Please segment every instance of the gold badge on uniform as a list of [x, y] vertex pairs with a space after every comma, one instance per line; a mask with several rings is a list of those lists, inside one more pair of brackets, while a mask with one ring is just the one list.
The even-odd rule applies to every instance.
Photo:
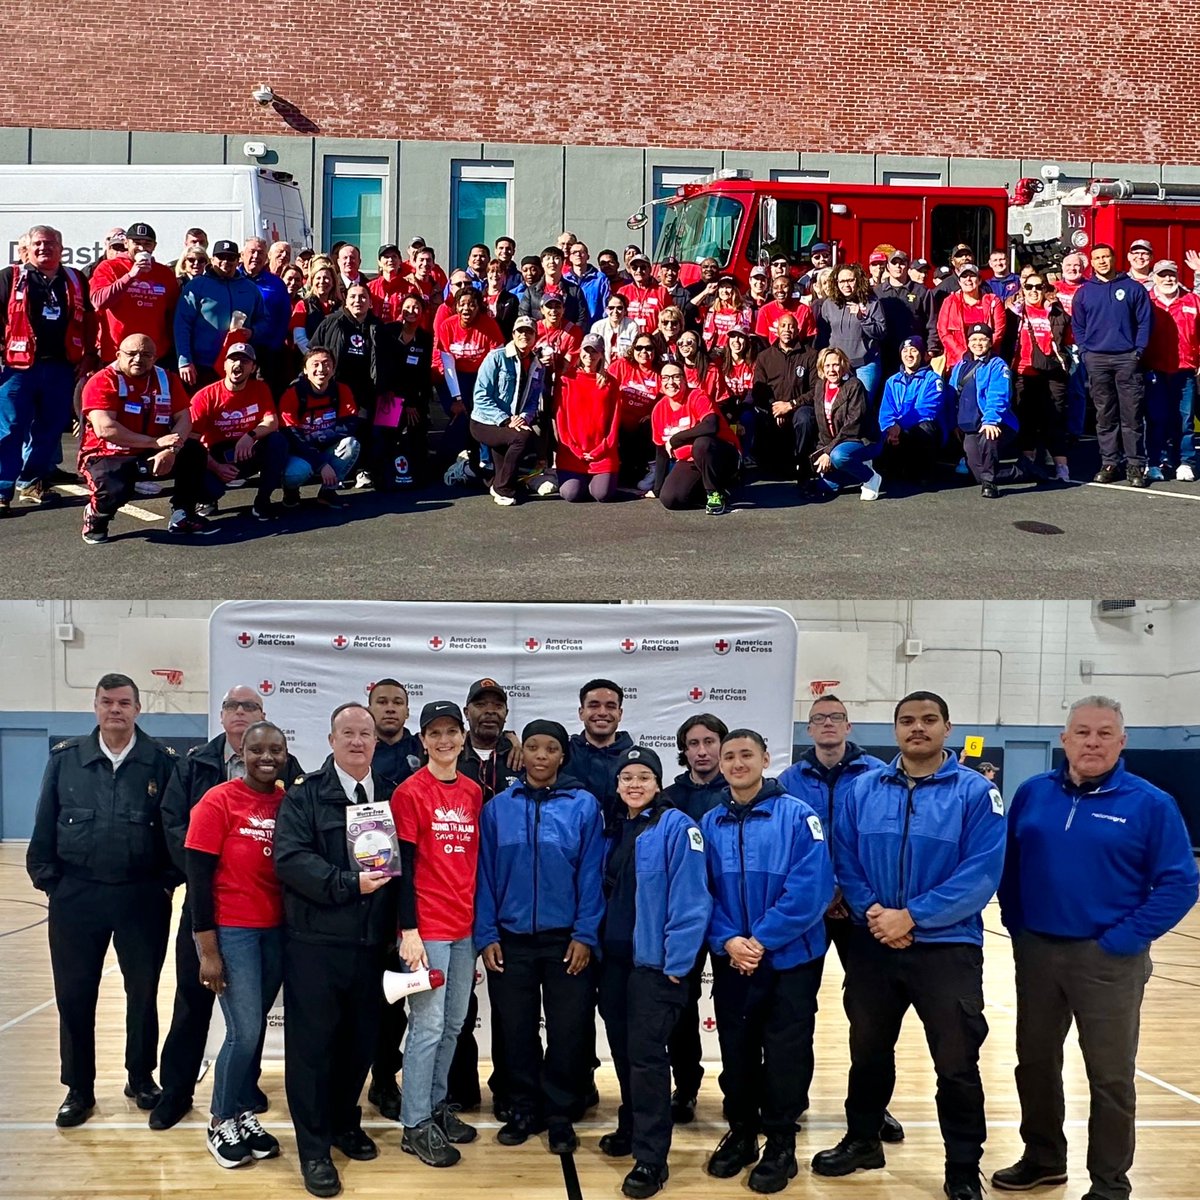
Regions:
[[147, 789], [147, 794], [152, 797], [156, 796], [158, 791], [157, 785], [155, 781], [151, 780], [148, 784]]

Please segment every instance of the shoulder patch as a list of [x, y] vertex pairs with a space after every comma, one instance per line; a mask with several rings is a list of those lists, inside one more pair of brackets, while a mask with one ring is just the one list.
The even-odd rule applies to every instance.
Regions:
[[194, 755], [203, 748], [203, 744], [199, 744], [189, 748], [187, 751], [187, 756], [190, 757]]
[[297, 776], [293, 782], [292, 786], [296, 786], [300, 784], [305, 781], [305, 776], [302, 774]]
[[807, 824], [812, 835], [814, 841], [824, 841], [824, 834], [819, 817], [814, 814], [807, 817]]
[[69, 738], [60, 741], [51, 747], [51, 752], [59, 752], [75, 744], [75, 739]]
[[701, 852], [705, 849], [703, 835], [698, 828], [691, 826], [688, 831], [688, 837], [690, 849]]
[[1000, 815], [1004, 815], [1005, 810], [1004, 803], [1001, 793], [995, 788], [991, 788], [988, 793], [988, 797], [991, 803], [991, 807], [994, 814]]
[[171, 745], [163, 744], [163, 749], [170, 757], [178, 757], [178, 753]]

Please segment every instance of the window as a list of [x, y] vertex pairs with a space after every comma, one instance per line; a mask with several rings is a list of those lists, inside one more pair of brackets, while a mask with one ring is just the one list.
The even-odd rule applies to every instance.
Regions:
[[512, 197], [514, 174], [512, 162], [504, 162], [455, 161], [452, 165], [451, 200], [451, 238], [449, 262], [457, 267], [465, 263], [468, 249], [476, 243], [486, 244], [491, 251], [497, 238], [512, 235]]
[[324, 176], [324, 224], [322, 245], [327, 248], [339, 241], [350, 242], [359, 247], [366, 262], [373, 262], [376, 249], [390, 237], [384, 214], [389, 211], [390, 169], [388, 160], [380, 158], [338, 157], [325, 159]]
[[723, 267], [729, 265], [733, 247], [744, 211], [742, 203], [737, 199], [715, 193], [703, 193], [667, 206], [659, 206], [668, 209], [662, 235], [656, 245], [654, 260], [659, 261], [672, 254], [682, 262], [697, 263], [705, 257], [714, 257]]
[[930, 259], [934, 264], [948, 263], [950, 250], [958, 243], [964, 243], [973, 249], [977, 262], [984, 261], [996, 243], [994, 213], [987, 206], [941, 204], [934, 207], [931, 222]]
[[942, 174], [938, 172], [925, 173], [920, 172], [883, 171], [883, 184], [890, 186], [920, 187], [943, 186], [944, 182]]
[[762, 237], [762, 248], [771, 258], [785, 253], [795, 264], [808, 257], [808, 248], [820, 239], [821, 207], [816, 200], [775, 199], [775, 236], [771, 239], [760, 228], [763, 204], [759, 201], [753, 229], [745, 248], [745, 260], [754, 263], [759, 260], [760, 232]]
[[829, 182], [830, 174], [829, 170], [784, 170], [772, 169], [768, 178], [774, 182]]
[[[652, 200], [664, 199], [673, 196], [678, 188], [686, 184], [700, 182], [712, 175], [712, 170], [660, 167], [653, 168], [653, 191]], [[649, 208], [652, 215], [652, 246], [658, 245], [666, 213], [667, 206], [660, 204]]]

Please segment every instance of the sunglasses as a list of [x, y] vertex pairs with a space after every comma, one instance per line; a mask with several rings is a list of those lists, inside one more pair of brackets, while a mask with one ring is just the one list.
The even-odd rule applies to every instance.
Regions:
[[671, 318], [660, 318], [660, 324], [667, 326], [676, 326], [680, 324], [678, 320]]
[[1044, 290], [1044, 284], [1028, 284], [1023, 285], [1023, 291], [1039, 292]]
[[188, 257], [184, 261], [189, 264], [200, 265], [204, 265], [209, 261], [205, 258], [193, 257]]
[[253, 712], [261, 710], [261, 705], [256, 701], [226, 701], [221, 704], [222, 711], [230, 712], [237, 711]]
[[625, 311], [624, 305], [612, 305], [607, 308], [607, 312], [621, 312]]
[[649, 345], [634, 345], [634, 351], [641, 354], [642, 352], [649, 353], [653, 351], [653, 346]]

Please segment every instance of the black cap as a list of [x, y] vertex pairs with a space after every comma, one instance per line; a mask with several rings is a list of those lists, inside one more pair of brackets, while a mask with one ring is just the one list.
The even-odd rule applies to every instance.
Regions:
[[381, 258], [388, 253], [394, 253], [403, 258], [397, 245], [393, 243], [389, 243], [380, 246], [377, 253], [377, 259]]
[[139, 221], [129, 225], [126, 229], [126, 238], [133, 239], [157, 241], [155, 230], [148, 223]]
[[233, 343], [225, 353], [226, 358], [242, 357], [256, 363], [256, 353], [253, 346], [249, 342], [239, 341]]
[[549, 305], [556, 305], [565, 307], [564, 298], [560, 293], [552, 293], [543, 295], [541, 302], [542, 307]]
[[653, 749], [639, 745], [629, 748], [618, 759], [616, 765], [616, 776], [627, 765], [635, 764], [645, 766], [653, 772], [660, 788], [662, 784], [662, 765], [659, 756]]
[[898, 249], [891, 253], [888, 260], [890, 262], [901, 262], [908, 264], [910, 260], [908, 253], [902, 250]]
[[535, 255], [526, 255], [521, 258], [519, 265], [520, 267], [533, 266], [541, 267], [541, 258]]
[[421, 711], [419, 724], [422, 734], [427, 727], [440, 718], [449, 718], [454, 720], [464, 729], [465, 725], [461, 710], [457, 704], [452, 701], [444, 700], [426, 702]]
[[505, 689], [495, 680], [489, 677], [485, 677], [472, 683], [469, 688], [466, 703], [471, 704], [482, 695], [488, 692], [493, 692], [499, 695], [507, 705], [508, 698]]
[[215, 258], [225, 256], [240, 257], [240, 251], [238, 245], [234, 240], [226, 239], [216, 240], [210, 255]]
[[967, 243], [958, 243], [950, 252], [950, 257], [962, 257], [964, 254], [973, 256], [973, 250]]
[[673, 256], [669, 256], [661, 261], [660, 266], [662, 268], [674, 269], [678, 271], [680, 269], [681, 265], [678, 259]]
[[966, 330], [966, 336], [968, 337], [979, 334], [986, 335], [989, 339], [993, 339], [995, 332], [990, 324], [982, 322], [977, 322], [968, 326]]

